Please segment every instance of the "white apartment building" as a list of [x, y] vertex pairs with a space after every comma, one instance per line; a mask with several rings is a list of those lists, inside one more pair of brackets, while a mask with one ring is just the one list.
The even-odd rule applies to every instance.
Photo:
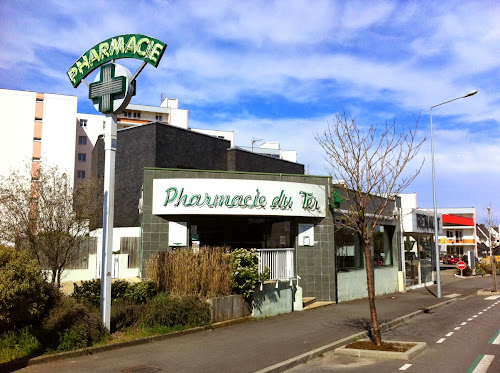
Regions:
[[476, 234], [476, 207], [471, 207], [469, 208], [438, 208], [438, 212], [443, 215], [443, 235], [439, 236], [439, 240], [441, 248], [441, 252], [451, 255], [464, 255], [469, 251], [474, 251], [476, 257], [478, 256]]
[[76, 134], [75, 120], [77, 113], [77, 97], [75, 96], [0, 89], [0, 110], [2, 114], [0, 118], [0, 154], [2, 161], [0, 165], [0, 176], [7, 176], [11, 171], [21, 169], [31, 164], [32, 170], [36, 171], [41, 165], [57, 166], [60, 170], [66, 172], [72, 179], [75, 168], [75, 148], [74, 141]]
[[[90, 176], [92, 152], [99, 136], [111, 119], [101, 114], [87, 114], [77, 113], [77, 96], [50, 94], [4, 89], [0, 89], [0, 108], [2, 115], [0, 122], [0, 150], [2, 158], [0, 165], [0, 176], [6, 176], [12, 170], [31, 164], [34, 170], [42, 164], [56, 165], [74, 179], [75, 183]], [[123, 112], [117, 116], [117, 130], [153, 122], [159, 122], [231, 141], [231, 147], [235, 147], [235, 131], [188, 128], [189, 113], [187, 109], [179, 109], [178, 98], [165, 98], [159, 106], [129, 104]], [[279, 142], [267, 142], [257, 147], [237, 147], [245, 150], [297, 163], [297, 152], [281, 150]]]

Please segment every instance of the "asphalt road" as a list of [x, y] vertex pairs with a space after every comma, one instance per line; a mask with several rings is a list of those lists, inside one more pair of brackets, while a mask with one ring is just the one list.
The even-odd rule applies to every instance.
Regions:
[[437, 372], [441, 373], [454, 372], [462, 372], [487, 373], [500, 372], [500, 312], [500, 297], [473, 296], [464, 299], [460, 299], [448, 306], [442, 307], [433, 312], [412, 319], [395, 329], [384, 334], [383, 339], [388, 340], [413, 341], [424, 342], [428, 343], [428, 349], [420, 355], [409, 361], [391, 361], [361, 358], [335, 356], [332, 351], [323, 356], [288, 371], [293, 373], [304, 372], [394, 372]]
[[[346, 302], [302, 312], [296, 312], [269, 318], [192, 334], [188, 334], [157, 342], [90, 354], [85, 356], [73, 357], [26, 367], [20, 372], [100, 372], [132, 372], [137, 373], [160, 372], [254, 372], [296, 357], [354, 334], [364, 331], [369, 317], [369, 310], [366, 299]], [[435, 297], [435, 286], [410, 291], [406, 293], [395, 293], [377, 297], [377, 310], [380, 322], [385, 322], [456, 298], [475, 294], [477, 290], [491, 286], [491, 278], [461, 279], [455, 278], [452, 271], [443, 271], [443, 300]], [[456, 310], [461, 299], [441, 307], [435, 315], [440, 315], [442, 309]], [[454, 322], [457, 315], [469, 318], [468, 308], [459, 314], [451, 315], [443, 326], [451, 325], [449, 320]], [[416, 322], [426, 324], [427, 317], [432, 315], [415, 317]], [[477, 302], [478, 310], [485, 301], [473, 295]], [[437, 334], [432, 340], [434, 344], [440, 338]], [[366, 371], [374, 372], [369, 366]], [[411, 332], [410, 338], [416, 334]]]

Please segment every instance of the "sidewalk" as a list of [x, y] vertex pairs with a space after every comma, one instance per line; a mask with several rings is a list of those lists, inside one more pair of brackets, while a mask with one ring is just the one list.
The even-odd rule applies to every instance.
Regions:
[[[286, 367], [281, 365], [275, 369], [270, 369], [273, 365], [282, 363], [290, 359], [298, 361], [297, 357], [311, 355], [311, 351], [323, 348], [345, 338], [364, 331], [369, 319], [369, 311], [367, 299], [336, 304], [302, 312], [297, 312], [270, 318], [182, 336], [152, 343], [97, 353], [93, 355], [66, 359], [27, 367], [22, 372], [49, 372], [58, 371], [87, 372], [151, 372], [155, 371], [180, 372], [233, 372], [282, 371]], [[377, 297], [376, 304], [380, 322], [384, 323], [445, 302], [453, 302], [461, 297], [475, 294], [477, 290], [491, 286], [491, 278], [465, 279], [454, 278], [451, 270], [442, 271], [442, 299], [437, 298], [431, 293], [436, 293], [436, 286]]]

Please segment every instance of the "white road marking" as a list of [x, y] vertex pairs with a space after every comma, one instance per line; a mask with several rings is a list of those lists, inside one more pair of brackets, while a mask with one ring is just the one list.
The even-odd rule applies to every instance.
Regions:
[[493, 341], [491, 344], [500, 345], [500, 333]]
[[454, 293], [452, 294], [446, 295], [443, 297], [450, 298], [454, 298], [459, 296], [462, 294]]
[[467, 322], [462, 322], [461, 324], [462, 326], [467, 324]]
[[487, 308], [482, 311], [485, 312], [490, 308]]
[[492, 295], [494, 296], [490, 296], [486, 298], [484, 299], [486, 300], [495, 300], [499, 298], [500, 298], [500, 295]]
[[450, 332], [448, 333], [444, 336], [448, 337], [452, 336], [454, 333], [455, 332]]
[[479, 312], [478, 315], [484, 314], [483, 313], [483, 312]]
[[473, 318], [477, 318], [478, 316], [479, 315], [474, 315]]
[[484, 355], [478, 364], [475, 368], [471, 373], [485, 373], [488, 369], [495, 357], [494, 355]]
[[407, 364], [403, 365], [400, 369], [399, 367], [399, 370], [403, 370], [403, 371], [408, 369], [408, 368], [412, 366], [412, 364]]
[[455, 327], [454, 330], [458, 330], [462, 327]]
[[474, 318], [471, 318], [467, 319], [467, 321], [472, 321], [473, 319]]
[[440, 344], [441, 343], [445, 341], [446, 339], [447, 338], [443, 338], [439, 339], [436, 343]]

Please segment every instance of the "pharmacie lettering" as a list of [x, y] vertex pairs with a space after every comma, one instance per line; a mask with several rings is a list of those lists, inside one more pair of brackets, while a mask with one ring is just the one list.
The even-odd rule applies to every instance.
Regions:
[[112, 60], [122, 58], [133, 58], [140, 59], [156, 67], [160, 60], [167, 45], [156, 39], [144, 35], [136, 34], [130, 34], [113, 37], [96, 45], [81, 56], [68, 70], [67, 74], [74, 87], [77, 87], [86, 76], [98, 67]]
[[166, 195], [164, 203], [164, 207], [171, 205], [175, 207], [182, 205], [186, 207], [201, 207], [206, 206], [210, 208], [216, 208], [225, 206], [229, 208], [246, 208], [255, 209], [265, 208], [267, 201], [266, 197], [261, 195], [259, 189], [256, 189], [255, 195], [233, 195], [235, 196], [220, 194], [210, 195], [207, 193], [203, 194], [194, 194], [190, 196], [185, 193], [184, 188], [178, 189], [174, 187], [171, 187], [165, 190]]
[[284, 210], [291, 209], [293, 205], [292, 197], [286, 197], [284, 190], [282, 190], [279, 196], [276, 197], [272, 200], [271, 209], [279, 209]]
[[300, 194], [302, 198], [302, 205], [303, 209], [312, 211], [319, 210], [319, 205], [318, 200], [314, 197], [312, 193], [302, 191], [298, 194]]

